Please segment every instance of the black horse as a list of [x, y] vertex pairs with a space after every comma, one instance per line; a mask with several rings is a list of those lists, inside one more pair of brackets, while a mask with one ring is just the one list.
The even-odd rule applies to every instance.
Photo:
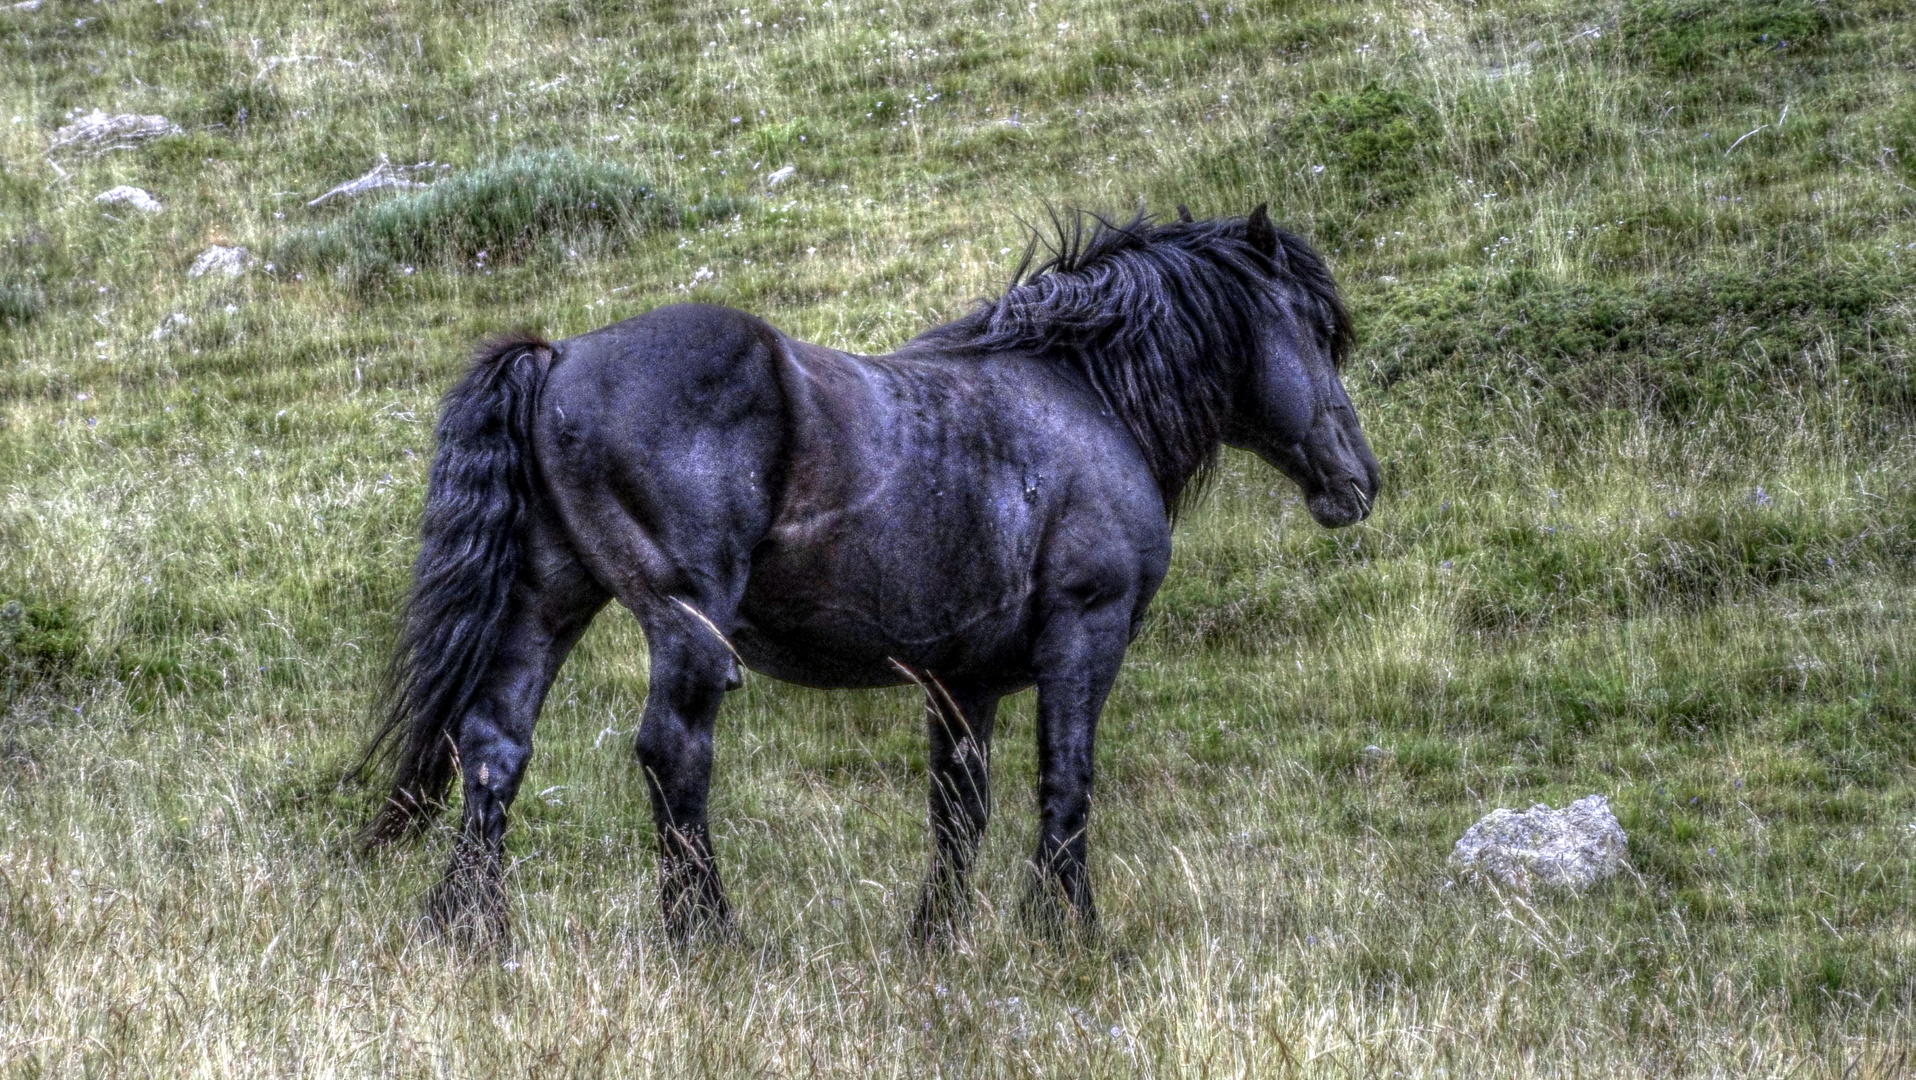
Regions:
[[1096, 723], [1125, 653], [1169, 565], [1173, 517], [1201, 489], [1223, 443], [1253, 451], [1299, 484], [1316, 521], [1333, 528], [1364, 519], [1378, 490], [1378, 469], [1338, 375], [1352, 329], [1328, 268], [1302, 240], [1273, 226], [1262, 205], [1247, 218], [1071, 222], [1035, 271], [1029, 254], [1004, 295], [877, 358], [797, 342], [756, 317], [716, 306], [673, 305], [558, 343], [521, 336], [489, 343], [442, 405], [413, 587], [403, 616], [390, 709], [378, 741], [397, 746], [396, 783], [368, 834], [379, 841], [418, 830], [445, 802], [454, 770], [463, 774], [463, 826], [452, 865], [429, 905], [440, 926], [494, 935], [503, 927], [502, 838], [545, 693], [570, 649], [610, 597], [638, 616], [651, 654], [649, 691], [636, 741], [656, 821], [664, 921], [675, 937], [729, 917], [705, 818], [716, 712], [744, 668], [822, 689], [920, 684], [927, 698], [933, 856], [913, 927], [930, 939], [951, 931], [967, 903], [967, 873], [988, 817], [989, 744], [1000, 698], [1036, 684], [1041, 830], [1033, 863], [1036, 907], [1053, 925], [1094, 920], [1085, 857]]

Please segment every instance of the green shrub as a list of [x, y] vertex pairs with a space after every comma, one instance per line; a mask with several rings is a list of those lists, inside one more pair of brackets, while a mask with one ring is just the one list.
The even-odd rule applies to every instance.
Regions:
[[[1358, 324], [1366, 328], [1366, 348], [1386, 385], [1431, 372], [1482, 374], [1498, 367], [1497, 356], [1517, 356], [1553, 392], [1584, 406], [1653, 397], [1667, 415], [1684, 416], [1725, 403], [1734, 388], [1803, 386], [1835, 378], [1848, 379], [1870, 405], [1902, 409], [1916, 405], [1916, 378], [1883, 347], [1908, 336], [1908, 328], [1888, 313], [1916, 288], [1916, 272], [1888, 262], [1878, 264], [1709, 267], [1664, 281], [1593, 281], [1551, 285], [1523, 266], [1489, 279], [1479, 273], [1456, 273], [1415, 288], [1399, 288], [1381, 299], [1357, 298]], [[1802, 355], [1827, 344], [1833, 346], [1838, 370], [1811, 371]]]
[[1686, 74], [1701, 72], [1733, 60], [1788, 56], [1819, 45], [1829, 35], [1830, 21], [1825, 5], [1808, 0], [1740, 0], [1731, 4], [1658, 0], [1633, 5], [1624, 18], [1624, 41], [1633, 58], [1665, 73]]
[[1908, 564], [1916, 555], [1916, 541], [1907, 529], [1885, 529], [1860, 516], [1827, 520], [1807, 511], [1771, 505], [1772, 497], [1757, 487], [1744, 505], [1723, 510], [1672, 516], [1631, 539], [1585, 531], [1573, 532], [1549, 526], [1500, 528], [1470, 540], [1470, 554], [1459, 554], [1461, 579], [1453, 609], [1458, 626], [1467, 632], [1530, 631], [1562, 618], [1631, 617], [1652, 610], [1695, 610], [1762, 590]]
[[1916, 110], [1898, 110], [1885, 115], [1884, 122], [1877, 124], [1874, 131], [1877, 153], [1886, 163], [1894, 166], [1907, 176], [1916, 177]]
[[29, 322], [41, 314], [45, 305], [44, 294], [36, 287], [21, 281], [0, 281], [0, 325], [17, 325]]
[[1293, 122], [1284, 137], [1308, 145], [1337, 181], [1361, 192], [1372, 202], [1383, 204], [1397, 201], [1423, 185], [1423, 151], [1437, 135], [1437, 114], [1426, 100], [1398, 87], [1388, 87], [1374, 81], [1350, 94], [1332, 94], [1320, 91], [1312, 96], [1309, 107]]
[[284, 99], [273, 87], [255, 82], [219, 87], [193, 103], [186, 112], [191, 124], [198, 126], [222, 125], [235, 128], [274, 121], [286, 112]]
[[210, 130], [196, 130], [155, 139], [145, 151], [146, 160], [157, 168], [170, 170], [203, 168], [209, 162], [242, 159], [245, 155], [234, 139]]
[[584, 244], [601, 252], [621, 246], [633, 236], [676, 219], [672, 203], [626, 165], [591, 160], [564, 150], [521, 154], [452, 175], [423, 190], [355, 206], [329, 224], [289, 235], [276, 245], [275, 258], [288, 267], [343, 268], [359, 272], [390, 272], [412, 266], [503, 262], [528, 256], [541, 248], [559, 250]]
[[19, 672], [54, 674], [72, 670], [82, 657], [86, 646], [86, 632], [70, 609], [62, 605], [26, 603], [14, 598], [0, 605], [0, 669], [9, 674]]

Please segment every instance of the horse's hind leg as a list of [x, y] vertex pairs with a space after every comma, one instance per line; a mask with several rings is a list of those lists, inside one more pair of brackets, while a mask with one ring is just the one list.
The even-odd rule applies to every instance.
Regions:
[[913, 924], [913, 933], [920, 940], [932, 944], [955, 934], [969, 909], [969, 875], [990, 814], [989, 755], [999, 695], [962, 686], [946, 688], [934, 679], [926, 679], [930, 775], [929, 814], [932, 848], [930, 869]]
[[[767, 512], [747, 485], [698, 484], [701, 477], [658, 464], [651, 472], [638, 472], [625, 499], [609, 498], [609, 488], [584, 485], [560, 487], [558, 493], [575, 533], [592, 537], [582, 556], [643, 627], [650, 655], [649, 689], [635, 744], [650, 798], [658, 843], [662, 910], [668, 935], [682, 942], [704, 927], [724, 924], [730, 918], [707, 827], [707, 799], [713, 759], [713, 728], [723, 695], [740, 684], [743, 672], [726, 635], [733, 632], [749, 572], [751, 547], [764, 532]], [[628, 505], [671, 508], [642, 521], [630, 513]]]
[[512, 590], [512, 615], [501, 646], [481, 680], [458, 728], [457, 749], [463, 780], [463, 824], [447, 874], [428, 900], [428, 916], [437, 927], [467, 941], [501, 942], [507, 921], [503, 884], [503, 842], [507, 813], [526, 771], [534, 726], [546, 694], [567, 654], [609, 596], [572, 554], [554, 528], [534, 525], [526, 541], [525, 563]]
[[647, 598], [637, 605], [650, 650], [650, 687], [635, 745], [651, 801], [659, 852], [661, 909], [669, 936], [682, 942], [706, 927], [723, 926], [729, 919], [729, 905], [721, 884], [707, 824], [707, 804], [713, 755], [713, 728], [723, 694], [739, 685], [742, 673], [715, 619], [729, 624], [735, 600], [706, 607], [684, 596], [661, 600]]

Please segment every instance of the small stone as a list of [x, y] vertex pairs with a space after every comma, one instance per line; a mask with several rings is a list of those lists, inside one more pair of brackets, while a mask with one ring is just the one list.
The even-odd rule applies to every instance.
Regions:
[[163, 205], [146, 190], [128, 185], [119, 185], [97, 195], [94, 200], [97, 203], [110, 205], [124, 203], [144, 213], [157, 213], [163, 211]]
[[49, 152], [67, 149], [89, 154], [97, 154], [119, 149], [130, 149], [141, 142], [162, 136], [181, 133], [182, 129], [162, 115], [111, 114], [96, 109], [58, 129], [49, 147]]
[[357, 178], [340, 184], [307, 203], [308, 207], [315, 207], [336, 198], [352, 198], [374, 191], [388, 189], [407, 189], [426, 186], [399, 175], [399, 171], [391, 165], [386, 155], [382, 154], [379, 162], [367, 173]]
[[197, 257], [188, 272], [190, 277], [200, 277], [213, 272], [222, 273], [229, 277], [237, 277], [247, 269], [249, 256], [245, 247], [226, 247], [213, 244]]
[[774, 188], [784, 181], [793, 177], [796, 171], [794, 166], [787, 165], [768, 174], [765, 182], [768, 189]]
[[1473, 825], [1456, 844], [1449, 860], [1462, 880], [1477, 884], [1494, 883], [1529, 893], [1537, 885], [1577, 892], [1617, 873], [1622, 866], [1628, 840], [1603, 795], [1590, 795], [1559, 811], [1540, 803], [1526, 811], [1498, 808]]

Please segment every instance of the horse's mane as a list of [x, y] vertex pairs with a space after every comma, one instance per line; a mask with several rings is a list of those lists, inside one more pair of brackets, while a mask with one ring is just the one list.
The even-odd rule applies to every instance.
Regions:
[[1246, 217], [1160, 223], [1142, 214], [1122, 226], [1094, 214], [1071, 212], [1053, 219], [1047, 258], [1032, 268], [1038, 234], [1003, 295], [980, 302], [972, 313], [917, 338], [922, 344], [979, 351], [1025, 351], [1069, 365], [1080, 371], [1132, 433], [1173, 516], [1203, 490], [1213, 472], [1241, 364], [1255, 354], [1270, 318], [1286, 305], [1340, 368], [1352, 341], [1352, 325], [1328, 269], [1304, 240], [1277, 228], [1274, 254], [1267, 256], [1249, 241]]

